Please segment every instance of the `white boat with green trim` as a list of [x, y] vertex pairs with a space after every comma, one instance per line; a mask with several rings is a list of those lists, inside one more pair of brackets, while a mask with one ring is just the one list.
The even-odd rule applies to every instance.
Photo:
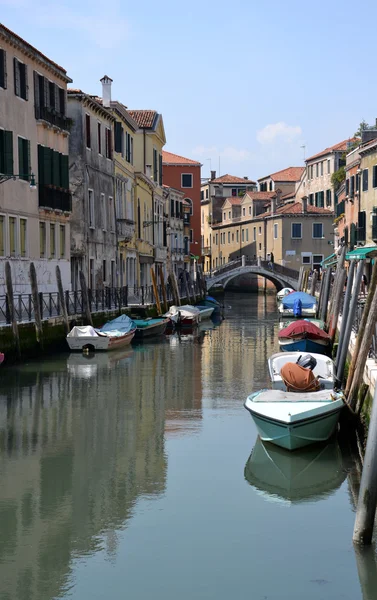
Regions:
[[249, 395], [244, 405], [252, 416], [262, 440], [270, 442], [287, 449], [292, 450], [329, 439], [335, 431], [344, 402], [343, 393], [332, 390], [322, 390], [315, 392], [302, 393], [290, 392], [275, 389], [269, 390], [264, 389]]

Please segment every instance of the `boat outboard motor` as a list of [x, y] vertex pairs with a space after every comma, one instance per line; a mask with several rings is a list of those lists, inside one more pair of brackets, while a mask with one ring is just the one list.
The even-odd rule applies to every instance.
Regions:
[[301, 355], [298, 359], [296, 363], [297, 364], [302, 367], [305, 368], [309, 369], [314, 370], [317, 364], [317, 361], [312, 355], [308, 354], [304, 354], [306, 355]]
[[300, 299], [299, 298], [294, 301], [293, 309], [293, 313], [295, 317], [301, 317], [302, 315], [302, 303]]

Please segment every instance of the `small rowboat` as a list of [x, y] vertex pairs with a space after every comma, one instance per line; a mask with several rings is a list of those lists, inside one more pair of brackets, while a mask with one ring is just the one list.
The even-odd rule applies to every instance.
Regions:
[[246, 400], [244, 406], [251, 413], [261, 439], [286, 449], [292, 450], [329, 439], [337, 427], [339, 416], [344, 404], [344, 398], [343, 393], [330, 390], [302, 393], [290, 392], [275, 390], [261, 390], [250, 395]]
[[[312, 323], [318, 327], [318, 328], [323, 330], [325, 326], [325, 324], [323, 320], [317, 319], [306, 318], [302, 320]], [[284, 319], [279, 321], [279, 330], [283, 329], [287, 327], [291, 324], [295, 322], [297, 322], [297, 320], [286, 320]]]
[[131, 343], [136, 331], [136, 327], [132, 320], [126, 314], [106, 323], [101, 329], [96, 329], [90, 326], [75, 326], [66, 337], [69, 346], [71, 350], [82, 351], [88, 350], [95, 351], [107, 351], [121, 348]]
[[150, 338], [159, 336], [164, 334], [169, 323], [169, 318], [152, 318], [148, 319], [132, 319], [137, 328], [135, 334], [135, 340], [142, 340], [146, 338]]

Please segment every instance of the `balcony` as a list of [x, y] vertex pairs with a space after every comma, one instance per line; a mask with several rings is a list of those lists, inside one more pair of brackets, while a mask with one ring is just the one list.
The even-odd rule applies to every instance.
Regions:
[[70, 191], [66, 190], [52, 186], [47, 186], [39, 185], [39, 208], [45, 208], [55, 210], [59, 210], [65, 212], [72, 212], [72, 197]]
[[37, 120], [43, 120], [61, 129], [68, 131], [70, 127], [71, 123], [71, 119], [70, 119], [65, 116], [58, 113], [55, 109], [37, 106], [35, 106], [35, 115]]
[[155, 261], [161, 262], [165, 262], [167, 259], [167, 248], [165, 247], [161, 247], [157, 246], [154, 250], [154, 255]]
[[209, 246], [205, 247], [203, 247], [202, 250], [202, 255], [205, 256], [211, 256], [211, 247]]
[[117, 218], [117, 234], [119, 242], [130, 242], [135, 232], [135, 222], [129, 219]]

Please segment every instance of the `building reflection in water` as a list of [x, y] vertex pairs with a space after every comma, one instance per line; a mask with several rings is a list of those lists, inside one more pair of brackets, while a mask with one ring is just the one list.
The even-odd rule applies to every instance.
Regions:
[[3, 371], [0, 395], [0, 594], [1, 600], [49, 600], [67, 591], [73, 559], [104, 550], [110, 558], [117, 551], [117, 534], [127, 526], [139, 497], [157, 497], [165, 492], [167, 461], [164, 445], [164, 432], [183, 433], [186, 429], [192, 432], [201, 420], [201, 346], [193, 343], [175, 348], [170, 343], [137, 347], [120, 352], [85, 357], [79, 354], [64, 359], [31, 364]]

